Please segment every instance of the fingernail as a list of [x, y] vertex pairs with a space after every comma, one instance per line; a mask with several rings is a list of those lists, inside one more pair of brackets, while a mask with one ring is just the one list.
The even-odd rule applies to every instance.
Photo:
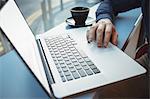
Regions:
[[105, 46], [104, 44], [104, 48], [107, 48], [106, 44]]
[[96, 45], [100, 48], [102, 47], [100, 44]]
[[116, 42], [115, 46], [119, 45], [117, 44]]
[[117, 43], [117, 40], [114, 44], [115, 46], [119, 45]]
[[107, 48], [108, 44], [107, 46], [107, 43], [104, 43], [104, 47]]

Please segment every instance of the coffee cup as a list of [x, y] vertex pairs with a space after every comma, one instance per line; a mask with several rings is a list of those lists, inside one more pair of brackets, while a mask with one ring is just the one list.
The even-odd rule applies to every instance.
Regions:
[[70, 10], [72, 15], [73, 20], [74, 18], [75, 24], [75, 25], [80, 26], [84, 26], [85, 24], [85, 22], [88, 16], [89, 10], [89, 8], [85, 7], [75, 7]]

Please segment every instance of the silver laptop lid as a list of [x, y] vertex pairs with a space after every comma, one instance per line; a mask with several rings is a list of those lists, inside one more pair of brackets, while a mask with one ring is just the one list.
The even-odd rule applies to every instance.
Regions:
[[5, 34], [9, 39], [20, 55], [21, 56], [32, 71], [41, 83], [46, 89], [49, 93], [50, 92], [49, 89], [48, 84], [44, 70], [43, 66], [38, 49], [38, 47], [36, 41], [32, 32], [26, 22], [19, 9], [16, 4], [14, 0], [9, 0], [5, 5], [0, 11], [0, 25]]

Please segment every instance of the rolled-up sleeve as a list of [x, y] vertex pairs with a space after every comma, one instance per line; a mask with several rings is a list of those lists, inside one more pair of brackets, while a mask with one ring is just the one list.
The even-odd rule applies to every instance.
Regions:
[[110, 0], [102, 0], [100, 3], [100, 4], [96, 12], [96, 21], [97, 21], [104, 18], [109, 18], [111, 21], [113, 17], [113, 13], [112, 4], [111, 5], [112, 1]]
[[101, 0], [100, 4], [96, 12], [96, 21], [100, 20], [101, 19], [107, 18], [111, 20], [112, 21], [113, 21], [113, 17], [117, 15], [119, 13], [127, 11], [134, 8], [140, 7], [141, 5], [142, 0]]

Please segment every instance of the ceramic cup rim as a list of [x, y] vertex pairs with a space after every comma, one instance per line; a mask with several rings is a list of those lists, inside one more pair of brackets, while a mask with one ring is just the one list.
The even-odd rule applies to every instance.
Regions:
[[[85, 12], [89, 11], [89, 8], [85, 7], [75, 7], [70, 10], [72, 12]], [[77, 10], [75, 9], [78, 8], [83, 8], [85, 9]]]

